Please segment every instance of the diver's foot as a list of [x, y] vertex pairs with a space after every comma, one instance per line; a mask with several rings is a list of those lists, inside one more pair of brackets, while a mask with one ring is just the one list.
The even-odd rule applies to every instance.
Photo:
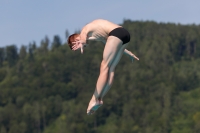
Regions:
[[90, 115], [94, 114], [95, 112], [96, 111], [97, 111], [99, 107], [103, 105], [103, 101], [101, 100], [91, 100], [88, 106], [87, 110], [87, 114]]

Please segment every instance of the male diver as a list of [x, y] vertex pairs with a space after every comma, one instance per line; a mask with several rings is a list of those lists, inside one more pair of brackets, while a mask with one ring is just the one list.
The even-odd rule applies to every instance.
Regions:
[[103, 19], [98, 19], [89, 23], [83, 27], [80, 33], [81, 34], [72, 34], [68, 39], [68, 43], [70, 48], [75, 51], [80, 49], [82, 54], [84, 49], [87, 45], [87, 40], [91, 40], [100, 41], [104, 43], [105, 45], [103, 53], [103, 57], [100, 68], [100, 73], [97, 81], [95, 90], [93, 95], [90, 101], [87, 109], [87, 113], [88, 115], [93, 114], [102, 104], [103, 106], [103, 98], [110, 88], [111, 88], [113, 81], [115, 69], [123, 54], [124, 53], [128, 55], [133, 59], [134, 58], [138, 60], [140, 59], [137, 57], [131, 52], [126, 49], [124, 49], [128, 46], [130, 39], [130, 35], [128, 31], [121, 26], [118, 25]]

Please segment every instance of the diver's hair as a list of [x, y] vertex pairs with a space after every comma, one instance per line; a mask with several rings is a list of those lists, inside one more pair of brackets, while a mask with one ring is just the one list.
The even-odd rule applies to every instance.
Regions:
[[73, 34], [68, 37], [68, 41], [67, 42], [70, 48], [72, 49], [72, 46], [75, 45], [71, 42], [74, 42], [76, 37], [80, 35], [76, 33], [74, 34]]

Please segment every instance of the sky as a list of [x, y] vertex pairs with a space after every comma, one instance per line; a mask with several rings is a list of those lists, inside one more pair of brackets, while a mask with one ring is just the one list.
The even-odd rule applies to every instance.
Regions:
[[68, 0], [0, 0], [0, 47], [4, 47], [13, 44], [19, 47], [22, 45], [28, 46], [29, 43], [35, 42], [39, 47], [41, 40], [47, 36], [52, 42], [54, 35], [59, 35], [63, 43], [66, 41], [65, 33], [67, 29], [71, 35], [75, 31], [82, 29], [83, 26], [88, 23], [95, 19], [105, 19], [113, 22], [117, 24], [122, 24], [125, 19], [129, 19], [133, 21], [151, 21], [168, 23], [193, 24], [200, 25], [200, 0], [133, 0]]

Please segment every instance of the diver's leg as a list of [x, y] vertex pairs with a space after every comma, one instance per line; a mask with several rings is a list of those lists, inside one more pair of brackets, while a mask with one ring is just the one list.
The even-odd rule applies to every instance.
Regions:
[[115, 71], [115, 69], [121, 58], [124, 52], [124, 49], [128, 46], [128, 42], [127, 44], [124, 44], [121, 48], [116, 57], [112, 63], [110, 68], [109, 71], [109, 78], [104, 90], [102, 92], [100, 97], [101, 97], [102, 100], [103, 98], [111, 87], [113, 83]]
[[88, 106], [87, 113], [90, 114], [94, 113], [103, 103], [102, 99], [110, 88], [113, 82], [114, 75], [114, 71], [116, 66], [121, 58], [122, 55], [127, 44], [126, 45], [122, 45], [122, 41], [118, 38], [113, 36], [109, 36], [106, 43], [103, 54], [103, 58], [100, 69], [100, 73], [99, 77], [97, 81], [96, 88], [91, 100]]

